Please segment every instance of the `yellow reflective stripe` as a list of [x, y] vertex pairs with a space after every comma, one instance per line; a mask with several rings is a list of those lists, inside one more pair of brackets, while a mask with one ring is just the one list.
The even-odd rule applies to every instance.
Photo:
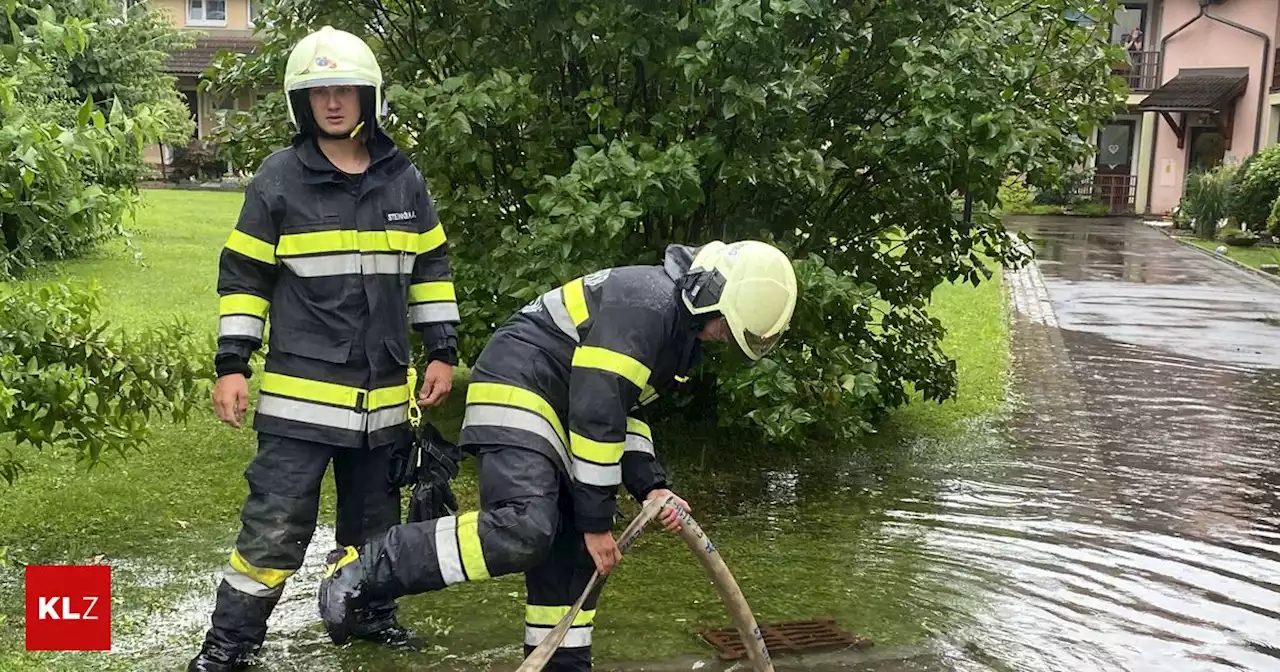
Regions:
[[468, 386], [467, 404], [494, 404], [511, 406], [524, 409], [538, 414], [549, 422], [563, 443], [567, 445], [569, 441], [558, 416], [550, 404], [535, 393], [513, 386], [499, 383], [473, 382]]
[[436, 249], [446, 242], [446, 235], [442, 225], [437, 224], [437, 226], [426, 232], [418, 234], [418, 239], [417, 252], [421, 255]]
[[358, 396], [363, 390], [332, 383], [304, 379], [273, 372], [264, 372], [261, 391], [295, 398], [351, 408], [358, 408]]
[[260, 297], [249, 294], [231, 294], [220, 297], [219, 304], [220, 315], [250, 315], [264, 319], [267, 317], [270, 305], [269, 301]]
[[589, 318], [589, 312], [586, 303], [582, 277], [565, 284], [562, 289], [565, 306], [576, 327], [581, 325]]
[[282, 235], [277, 246], [277, 253], [281, 256], [291, 256], [346, 251], [357, 251], [359, 243], [356, 230], [334, 230]]
[[411, 284], [409, 291], [409, 303], [415, 303], [445, 301], [456, 301], [454, 284], [449, 281], [435, 281]]
[[490, 575], [484, 558], [478, 533], [478, 511], [473, 511], [458, 516], [457, 529], [457, 535], [459, 550], [463, 565], [468, 581], [476, 581], [488, 579]]
[[430, 232], [416, 233], [395, 230], [373, 231], [338, 230], [286, 234], [281, 236], [275, 252], [281, 256], [292, 256], [340, 252], [388, 253], [393, 252], [418, 254], [433, 250], [445, 241], [443, 228], [438, 226]]
[[374, 410], [406, 403], [410, 397], [411, 387], [407, 384], [374, 389], [369, 392], [366, 404], [367, 410]]
[[603, 348], [594, 346], [580, 346], [575, 350], [572, 360], [572, 366], [600, 369], [614, 373], [632, 382], [638, 388], [643, 389], [646, 385], [651, 372], [649, 368], [637, 360], [627, 355]]
[[275, 265], [277, 262], [275, 249], [272, 244], [249, 235], [235, 228], [231, 233], [225, 244], [226, 248], [248, 257], [267, 264]]
[[326, 578], [330, 577], [335, 571], [358, 559], [358, 552], [354, 547], [346, 545], [344, 554], [336, 563], [328, 564], [325, 569], [324, 574]]
[[272, 372], [264, 372], [261, 391], [278, 395], [355, 409], [359, 409], [358, 401], [361, 394], [366, 394], [364, 410], [376, 410], [405, 403], [409, 399], [410, 387], [408, 383], [368, 390], [332, 383], [305, 379]]
[[243, 558], [237, 550], [233, 549], [229, 561], [230, 566], [237, 572], [253, 579], [259, 583], [270, 588], [274, 588], [283, 584], [296, 570], [264, 568], [255, 566]]
[[579, 458], [604, 465], [611, 465], [619, 463], [624, 452], [625, 442], [601, 442], [590, 439], [573, 431], [571, 435], [570, 449], [572, 454]]
[[639, 399], [640, 403], [645, 404], [658, 396], [656, 389], [649, 385], [645, 385], [640, 395]]
[[[527, 625], [554, 627], [567, 615], [571, 608], [570, 606], [554, 606], [526, 605], [526, 615], [525, 620]], [[583, 609], [578, 612], [571, 625], [578, 626], [592, 625], [596, 611]]]
[[650, 426], [646, 423], [635, 418], [628, 417], [627, 422], [627, 431], [644, 437], [652, 442], [653, 438]]

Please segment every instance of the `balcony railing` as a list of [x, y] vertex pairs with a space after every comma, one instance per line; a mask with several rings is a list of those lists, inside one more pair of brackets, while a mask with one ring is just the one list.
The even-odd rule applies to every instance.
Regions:
[[1128, 174], [1097, 174], [1077, 182], [1072, 193], [1073, 198], [1091, 200], [1105, 205], [1111, 214], [1128, 214], [1136, 211], [1137, 176]]
[[1125, 79], [1131, 90], [1137, 92], [1148, 92], [1157, 88], [1161, 55], [1159, 51], [1130, 51], [1129, 56], [1129, 63], [1113, 69], [1113, 73]]

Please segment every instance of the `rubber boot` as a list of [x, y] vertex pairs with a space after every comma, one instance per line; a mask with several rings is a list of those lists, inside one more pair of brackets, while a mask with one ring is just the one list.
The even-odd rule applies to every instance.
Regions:
[[393, 649], [416, 651], [421, 650], [423, 642], [414, 631], [404, 627], [398, 623], [395, 614], [397, 606], [394, 600], [383, 598], [357, 611], [357, 624], [353, 635], [355, 639], [371, 642]]
[[327, 632], [332, 642], [341, 645], [356, 634], [359, 624], [359, 612], [371, 602], [365, 579], [367, 569], [361, 551], [371, 557], [370, 543], [359, 549], [349, 546], [331, 551], [326, 558], [325, 571], [318, 590], [319, 612]]
[[208, 631], [200, 652], [188, 663], [187, 672], [231, 672], [243, 669], [250, 664], [265, 640], [267, 620], [279, 599], [279, 595], [272, 597], [257, 597], [235, 590], [225, 580], [219, 583], [211, 627]]

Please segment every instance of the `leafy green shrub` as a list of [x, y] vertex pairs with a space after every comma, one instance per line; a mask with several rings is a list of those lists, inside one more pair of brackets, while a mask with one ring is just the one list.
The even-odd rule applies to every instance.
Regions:
[[[190, 329], [181, 324], [126, 334], [110, 331], [98, 317], [101, 296], [92, 287], [87, 291], [60, 285], [20, 285], [0, 285], [0, 435], [10, 434], [20, 448], [25, 445], [38, 449], [60, 446], [72, 448], [80, 459], [95, 465], [107, 450], [121, 455], [146, 445], [149, 422], [164, 413], [182, 421], [194, 403], [206, 401], [203, 381], [214, 376], [208, 357], [213, 342], [198, 342]], [[0, 477], [11, 483], [22, 467], [11, 451], [0, 463]]]
[[1258, 234], [1252, 231], [1246, 230], [1242, 230], [1236, 227], [1227, 227], [1219, 230], [1218, 235], [1226, 244], [1241, 247], [1249, 247], [1255, 245], [1259, 240]]
[[174, 148], [172, 163], [168, 175], [170, 180], [176, 182], [192, 179], [201, 180], [210, 180], [217, 179], [225, 173], [227, 168], [226, 161], [219, 156], [216, 145], [193, 138], [183, 147]]
[[1233, 200], [1233, 189], [1236, 185], [1234, 178], [1238, 168], [1234, 165], [1225, 164], [1208, 171], [1193, 171], [1188, 177], [1181, 205], [1186, 214], [1194, 220], [1196, 235], [1203, 239], [1211, 240], [1216, 237], [1219, 222], [1227, 217], [1229, 208]]
[[[811, 438], [850, 442], [879, 409], [905, 402], [911, 389], [938, 401], [955, 393], [954, 363], [940, 349], [940, 327], [927, 316], [928, 298], [941, 282], [984, 280], [989, 261], [1017, 265], [1027, 258], [998, 219], [986, 214], [998, 206], [1005, 176], [1055, 174], [1093, 151], [1084, 133], [1123, 108], [1124, 90], [1108, 64], [1119, 48], [1100, 38], [1108, 19], [1100, 5], [1089, 10], [1096, 23], [1085, 27], [1062, 18], [1070, 2], [916, 0], [909, 3], [822, 3], [739, 0], [699, 3], [584, 0], [567, 12], [556, 2], [461, 0], [434, 8], [426, 22], [415, 4], [375, 0], [280, 1], [263, 8], [264, 46], [251, 58], [219, 58], [211, 91], [220, 96], [260, 87], [278, 90], [284, 61], [295, 41], [318, 25], [370, 26], [388, 84], [389, 128], [426, 176], [449, 235], [462, 322], [463, 356], [474, 356], [497, 325], [538, 293], [587, 271], [615, 264], [657, 263], [665, 244], [753, 238], [773, 241], [791, 255], [804, 284], [801, 311], [777, 358], [748, 370], [711, 365], [724, 422], [796, 444]], [[236, 128], [217, 137], [238, 166], [253, 163], [287, 140], [287, 125], [278, 107], [233, 116]], [[973, 217], [953, 213], [953, 194], [973, 194]]]
[[1110, 214], [1110, 210], [1105, 204], [1091, 200], [1080, 200], [1073, 202], [1070, 206], [1070, 211], [1072, 214], [1089, 217], [1104, 217]]
[[1280, 146], [1273, 146], [1250, 156], [1240, 167], [1240, 171], [1234, 185], [1232, 198], [1227, 215], [1234, 219], [1239, 226], [1253, 230], [1261, 229], [1267, 224], [1272, 205], [1280, 191]]
[[1025, 211], [1029, 209], [1033, 201], [1033, 194], [1031, 189], [1020, 176], [1008, 176], [1002, 183], [998, 191], [998, 197], [999, 207], [1002, 212]]
[[[170, 106], [177, 94], [162, 76], [163, 58], [152, 51], [176, 30], [144, 15], [134, 27], [119, 21], [119, 5], [102, 0], [31, 2], [8, 1], [0, 28], [0, 156], [0, 257], [0, 435], [11, 436], [18, 448], [66, 446], [93, 465], [109, 450], [122, 454], [145, 445], [149, 421], [162, 412], [181, 419], [197, 398], [198, 380], [211, 377], [207, 356], [213, 343], [192, 343], [189, 329], [179, 326], [125, 335], [109, 331], [106, 322], [97, 318], [98, 296], [59, 285], [38, 287], [13, 280], [44, 260], [71, 257], [120, 230], [124, 214], [137, 203], [137, 186], [144, 146], [163, 138], [179, 139], [191, 123]], [[22, 460], [9, 448], [0, 459], [0, 477], [11, 483], [21, 469]], [[146, 36], [157, 38], [148, 43], [131, 43]]]
[[[56, 15], [53, 4], [6, 3], [7, 21], [0, 22], [0, 154], [7, 158], [0, 166], [0, 279], [18, 274], [43, 259], [65, 258], [79, 254], [107, 236], [118, 233], [122, 216], [135, 202], [144, 145], [182, 132], [168, 111], [164, 91], [152, 93], [153, 99], [140, 99], [127, 109], [121, 99], [95, 100], [93, 94], [114, 89], [101, 77], [109, 73], [125, 77], [126, 71], [112, 68], [104, 61], [127, 35], [118, 34], [119, 26], [109, 23], [120, 12], [105, 2], [84, 2], [84, 6], [100, 13], [71, 17]], [[124, 86], [123, 93], [141, 93]], [[126, 75], [143, 82], [136, 72]]]
[[1033, 202], [1039, 205], [1048, 205], [1065, 206], [1070, 204], [1076, 197], [1075, 195], [1081, 185], [1092, 184], [1093, 176], [1089, 171], [1072, 170], [1064, 172], [1057, 180], [1052, 180], [1048, 186], [1039, 187]]
[[1280, 236], [1280, 195], [1278, 195], [1272, 203], [1266, 222], [1268, 233], [1273, 236]]

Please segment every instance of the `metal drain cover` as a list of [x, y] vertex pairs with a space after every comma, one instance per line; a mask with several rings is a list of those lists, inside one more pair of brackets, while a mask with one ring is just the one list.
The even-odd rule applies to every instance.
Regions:
[[[770, 653], [801, 652], [840, 647], [868, 648], [874, 643], [869, 639], [840, 630], [833, 619], [824, 618], [768, 624], [758, 624]], [[703, 629], [700, 633], [705, 640], [715, 648], [722, 660], [736, 660], [746, 656], [746, 651], [735, 628], [718, 630]]]

